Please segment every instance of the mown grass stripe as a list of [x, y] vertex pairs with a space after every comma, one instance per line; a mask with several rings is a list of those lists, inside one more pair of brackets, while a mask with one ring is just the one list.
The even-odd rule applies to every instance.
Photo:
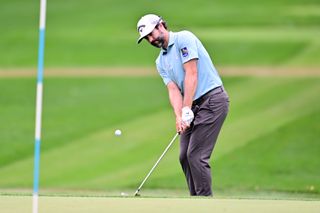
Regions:
[[[226, 124], [221, 132], [223, 133], [220, 137], [221, 143], [218, 143], [216, 149], [220, 150], [213, 156], [217, 159], [232, 150], [243, 145], [262, 134], [267, 132], [271, 132], [281, 126], [288, 122], [292, 121], [298, 117], [303, 116], [312, 111], [316, 108], [320, 106], [317, 96], [319, 89], [319, 85], [315, 84], [316, 85], [310, 85], [309, 89], [301, 89], [293, 96], [279, 103], [274, 106], [269, 108], [265, 108], [255, 111], [239, 120], [235, 120], [231, 123]], [[304, 98], [297, 98], [302, 97]]]
[[[65, 90], [81, 100], [64, 103], [64, 99], [51, 99], [52, 109], [55, 113], [51, 124], [69, 121], [63, 117], [70, 114], [73, 121], [79, 121], [76, 125], [78, 134], [72, 135], [61, 126], [57, 129], [61, 130], [59, 138], [67, 137], [43, 151], [40, 184], [40, 188], [58, 190], [75, 190], [84, 189], [101, 191], [134, 188], [138, 185], [155, 162], [169, 141], [174, 131], [174, 118], [166, 94], [158, 100], [150, 104], [157, 109], [147, 114], [139, 107], [146, 105], [146, 99], [138, 100], [138, 104], [132, 105], [140, 116], [127, 117], [123, 112], [124, 108], [114, 106], [111, 117], [124, 116], [115, 122], [96, 120], [100, 124], [90, 129], [82, 128], [82, 124], [89, 126], [94, 120], [87, 120], [91, 116], [85, 116], [86, 110], [92, 103], [85, 102], [87, 96], [94, 104], [99, 103], [102, 94], [101, 90], [106, 89], [112, 94], [113, 89], [130, 81], [124, 80], [122, 83], [120, 79], [104, 87], [105, 79], [96, 79], [91, 79], [88, 85], [85, 79], [80, 80], [70, 79], [74, 84], [73, 90]], [[319, 78], [297, 78], [225, 77], [224, 81], [231, 98], [232, 108], [220, 135], [212, 161], [214, 167], [218, 163], [223, 163], [222, 159], [227, 158], [232, 162], [232, 154], [269, 135], [277, 135], [277, 131], [292, 126], [297, 119], [303, 119], [309, 117], [313, 113], [317, 114], [320, 104], [318, 99], [319, 83]], [[171, 188], [186, 189], [185, 181], [178, 160], [179, 147], [177, 142], [161, 162], [146, 184], [145, 188]], [[0, 188], [29, 188], [32, 184], [32, 156], [13, 160], [8, 165], [0, 167]], [[284, 182], [277, 188], [292, 191], [295, 183], [301, 183], [294, 180], [294, 173], [290, 181]], [[229, 190], [227, 179], [219, 183], [219, 190]], [[63, 82], [67, 80], [61, 80], [58, 85], [62, 87], [52, 91], [51, 98], [54, 97], [54, 92], [60, 93], [64, 89]], [[120, 137], [114, 137], [114, 129], [121, 129], [124, 134]], [[163, 85], [149, 85], [143, 88], [152, 88], [156, 91], [161, 89]], [[301, 131], [301, 137], [308, 137], [303, 133], [315, 135], [316, 131], [312, 130], [308, 131]], [[104, 103], [95, 109], [95, 113], [102, 112], [105, 107]], [[20, 99], [16, 97], [6, 103], [17, 104]], [[77, 113], [72, 115], [72, 105], [78, 106]], [[254, 190], [253, 185], [248, 181], [246, 190]], [[141, 87], [144, 81], [149, 81], [154, 84], [148, 77], [138, 82]], [[78, 85], [83, 85], [84, 93], [78, 93]], [[288, 131], [282, 140], [291, 140]], [[51, 135], [47, 135], [51, 142], [55, 142], [56, 138]], [[213, 168], [214, 181], [219, 172]], [[57, 127], [47, 126], [48, 130], [54, 131]], [[259, 154], [268, 156], [268, 151], [262, 153], [256, 149]], [[88, 86], [94, 83], [98, 83], [93, 89]], [[312, 170], [315, 164], [310, 164], [308, 169]], [[65, 116], [55, 116], [63, 111]], [[236, 176], [231, 170], [229, 175]], [[137, 98], [129, 96], [133, 101]], [[149, 91], [143, 95], [149, 96]], [[68, 110], [64, 112], [64, 105]], [[307, 153], [302, 154], [307, 158]], [[53, 105], [57, 100], [57, 106]], [[310, 128], [306, 125], [302, 128]], [[156, 94], [161, 94], [159, 90]], [[78, 120], [87, 122], [82, 123]]]

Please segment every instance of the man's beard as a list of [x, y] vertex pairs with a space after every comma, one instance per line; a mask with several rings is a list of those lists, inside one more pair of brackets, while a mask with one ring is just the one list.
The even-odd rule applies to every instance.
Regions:
[[158, 37], [158, 38], [154, 40], [151, 44], [156, 47], [159, 48], [163, 48], [165, 40], [164, 42], [164, 37], [165, 36], [161, 35], [159, 36]]

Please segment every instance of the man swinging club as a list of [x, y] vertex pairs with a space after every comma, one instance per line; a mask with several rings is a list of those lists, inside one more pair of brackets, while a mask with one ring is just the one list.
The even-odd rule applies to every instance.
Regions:
[[181, 134], [180, 141], [180, 162], [185, 175], [191, 196], [212, 196], [211, 177], [211, 172], [209, 161], [222, 125], [227, 115], [229, 107], [229, 98], [224, 88], [220, 77], [214, 66], [208, 53], [200, 41], [195, 35], [188, 31], [172, 32], [168, 30], [166, 22], [159, 15], [147, 14], [138, 21], [137, 28], [140, 35], [138, 43], [145, 39], [151, 44], [160, 49], [160, 53], [156, 60], [156, 66], [159, 73], [168, 89], [170, 102], [173, 108], [176, 119], [176, 130]]

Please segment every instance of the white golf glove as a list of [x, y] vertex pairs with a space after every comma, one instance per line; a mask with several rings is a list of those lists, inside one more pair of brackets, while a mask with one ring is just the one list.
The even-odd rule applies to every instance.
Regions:
[[190, 107], [186, 107], [188, 106], [182, 108], [182, 114], [181, 118], [182, 120], [186, 125], [190, 126], [190, 125], [194, 118], [194, 114], [192, 110], [191, 111]]

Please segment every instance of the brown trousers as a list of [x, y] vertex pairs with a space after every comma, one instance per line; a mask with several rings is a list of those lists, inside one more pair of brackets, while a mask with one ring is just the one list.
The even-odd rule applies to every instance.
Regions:
[[212, 153], [218, 136], [229, 109], [229, 97], [223, 87], [217, 87], [193, 102], [192, 109], [195, 117], [189, 129], [180, 136], [180, 155], [179, 160], [186, 178], [186, 179], [191, 196], [212, 196], [212, 189], [211, 185], [212, 181], [211, 176], [211, 169], [209, 163], [210, 157]]

